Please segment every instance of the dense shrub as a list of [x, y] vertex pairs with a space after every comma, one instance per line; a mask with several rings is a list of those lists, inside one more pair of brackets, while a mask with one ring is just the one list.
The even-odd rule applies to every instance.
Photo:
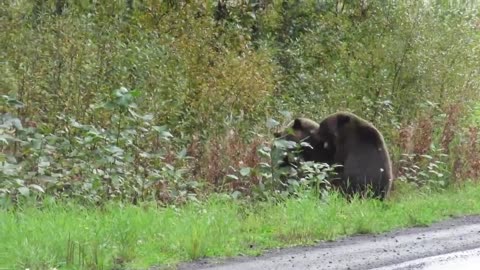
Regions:
[[271, 135], [269, 130], [297, 115], [316, 119], [338, 110], [352, 111], [370, 120], [382, 130], [390, 147], [397, 176], [420, 185], [445, 186], [456, 180], [478, 177], [477, 133], [476, 110], [479, 82], [479, 31], [476, 7], [414, 1], [317, 1], [277, 0], [237, 1], [118, 1], [101, 2], [49, 1], [6, 1], [0, 5], [0, 64], [2, 94], [0, 135], [1, 193], [15, 195], [36, 191], [59, 195], [76, 195], [98, 201], [113, 198], [132, 200], [154, 198], [166, 202], [180, 201], [208, 191], [240, 191], [245, 194], [274, 180], [273, 166], [267, 155]]

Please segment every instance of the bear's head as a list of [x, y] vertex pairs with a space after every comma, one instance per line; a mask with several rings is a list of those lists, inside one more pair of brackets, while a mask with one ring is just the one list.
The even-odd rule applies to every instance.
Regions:
[[289, 141], [293, 141], [299, 143], [303, 141], [307, 140], [312, 137], [313, 134], [318, 130], [319, 124], [310, 119], [304, 118], [296, 118], [288, 124], [286, 128], [282, 131], [274, 133], [274, 136], [279, 139], [283, 139]]
[[314, 121], [307, 118], [296, 118], [295, 120], [291, 121], [283, 131], [275, 133], [274, 136], [278, 139], [282, 139], [287, 141], [291, 141], [302, 144], [301, 151], [301, 155], [305, 161], [311, 161], [329, 163], [329, 164], [333, 161], [333, 157], [335, 150], [333, 145], [330, 141], [318, 139], [319, 129], [320, 125]]

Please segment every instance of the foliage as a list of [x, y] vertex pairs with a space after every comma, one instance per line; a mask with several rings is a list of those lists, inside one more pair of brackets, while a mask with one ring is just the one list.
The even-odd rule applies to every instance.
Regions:
[[[87, 199], [88, 201], [99, 202], [117, 198], [133, 202], [139, 199], [155, 198], [165, 200], [182, 200], [193, 194], [191, 190], [195, 189], [196, 183], [181, 181], [186, 170], [181, 168], [186, 154], [167, 152], [167, 146], [172, 136], [165, 126], [152, 125], [152, 115], [138, 113], [135, 101], [140, 93], [136, 91], [128, 91], [125, 87], [115, 91], [107, 101], [94, 106], [96, 111], [112, 111], [109, 121], [114, 128], [108, 129], [79, 123], [75, 118], [61, 115], [56, 117], [63, 122], [53, 131], [46, 125], [35, 127], [22, 127], [20, 120], [6, 115], [0, 130], [4, 151], [1, 174], [2, 180], [0, 194], [18, 199], [19, 195], [27, 196], [32, 191], [61, 196], [69, 196]], [[172, 189], [181, 193], [169, 194]]]
[[[212, 191], [227, 192], [236, 198], [241, 195], [262, 197], [294, 192], [298, 183], [324, 181], [318, 165], [298, 167], [302, 173], [289, 177], [287, 188], [277, 180], [275, 165], [270, 154], [272, 124], [284, 118], [302, 116], [320, 120], [325, 114], [347, 109], [371, 121], [382, 131], [388, 144], [397, 176], [419, 185], [446, 186], [460, 179], [477, 177], [480, 171], [480, 157], [471, 149], [477, 149], [477, 116], [478, 112], [479, 66], [480, 58], [478, 17], [475, 6], [456, 6], [443, 1], [308, 1], [286, 0], [217, 1], [111, 1], [105, 2], [71, 1], [21, 1], [0, 3], [0, 66], [1, 112], [0, 141], [0, 193], [14, 199], [31, 194], [44, 198], [41, 194], [78, 197], [97, 202], [113, 199], [133, 201], [153, 199], [168, 203], [192, 201]], [[405, 165], [402, 157], [413, 157], [411, 163]]]
[[[261, 188], [270, 192], [264, 195], [271, 196], [277, 193], [284, 199], [292, 194], [299, 195], [306, 189], [312, 189], [318, 195], [322, 197], [326, 196], [326, 192], [331, 189], [329, 180], [334, 174], [334, 166], [330, 166], [325, 163], [318, 163], [302, 160], [299, 154], [302, 147], [313, 147], [306, 142], [302, 142], [298, 143], [281, 139], [275, 139], [272, 144], [272, 149], [264, 147], [260, 153], [268, 157], [269, 163], [265, 162], [260, 164], [260, 168], [265, 172], [264, 177], [264, 182]], [[287, 159], [288, 165], [284, 164]]]
[[405, 154], [403, 159], [399, 162], [402, 170], [402, 174], [396, 181], [409, 181], [418, 186], [425, 186], [435, 188], [443, 188], [449, 183], [444, 179], [449, 179], [450, 177], [448, 168], [445, 160], [448, 156], [433, 148], [433, 153], [437, 152], [437, 156], [423, 155], [419, 156], [412, 154], [409, 155]]

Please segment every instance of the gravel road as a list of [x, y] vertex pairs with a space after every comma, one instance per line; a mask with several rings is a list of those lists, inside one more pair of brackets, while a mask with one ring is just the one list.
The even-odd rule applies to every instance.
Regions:
[[[435, 224], [429, 227], [411, 228], [378, 235], [364, 235], [349, 237], [333, 242], [324, 242], [312, 247], [290, 248], [267, 252], [263, 255], [258, 257], [239, 257], [226, 260], [206, 260], [180, 265], [178, 269], [241, 270], [245, 269], [256, 270], [279, 269], [349, 269], [353, 270], [372, 269], [422, 269], [421, 265], [427, 265], [421, 260], [430, 257], [445, 254], [473, 250], [469, 253], [480, 255], [480, 216], [468, 216], [460, 218], [456, 218]], [[450, 255], [456, 257], [461, 255]]]

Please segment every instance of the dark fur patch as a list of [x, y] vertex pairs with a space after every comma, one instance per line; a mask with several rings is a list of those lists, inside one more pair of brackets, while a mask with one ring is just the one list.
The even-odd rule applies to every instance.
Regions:
[[365, 194], [368, 188], [371, 188], [373, 197], [383, 199], [387, 197], [391, 189], [392, 172], [389, 154], [382, 135], [371, 123], [351, 113], [340, 112], [328, 116], [320, 122], [318, 131], [314, 136], [316, 141], [327, 141], [333, 144], [335, 150], [333, 155], [334, 163], [342, 165], [337, 171], [341, 178], [340, 187], [347, 195], [352, 195], [355, 193]]

